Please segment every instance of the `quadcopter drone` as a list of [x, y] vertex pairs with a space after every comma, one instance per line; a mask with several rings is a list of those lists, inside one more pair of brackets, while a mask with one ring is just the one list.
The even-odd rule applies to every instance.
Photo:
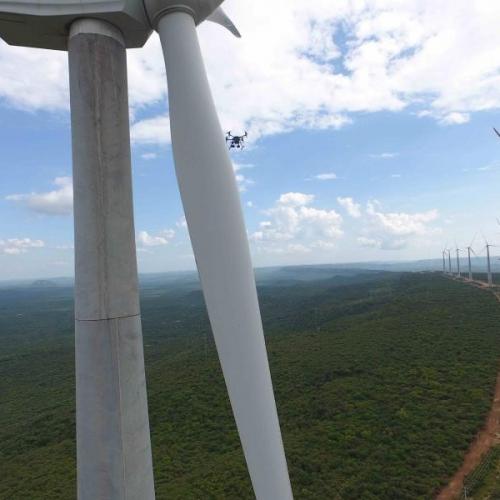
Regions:
[[249, 134], [245, 131], [244, 135], [238, 136], [233, 136], [230, 131], [229, 131], [226, 136], [226, 143], [229, 143], [229, 149], [244, 149], [244, 140], [248, 135]]

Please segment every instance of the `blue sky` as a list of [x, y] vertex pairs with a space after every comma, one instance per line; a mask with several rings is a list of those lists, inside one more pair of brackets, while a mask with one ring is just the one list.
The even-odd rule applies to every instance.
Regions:
[[[439, 257], [444, 245], [466, 247], [477, 232], [475, 243], [478, 252], [483, 245], [481, 232], [493, 241], [500, 241], [500, 229], [494, 217], [499, 216], [500, 139], [493, 134], [492, 126], [500, 127], [500, 55], [497, 48], [500, 9], [487, 1], [389, 2], [339, 2], [334, 12], [329, 2], [318, 0], [307, 2], [276, 0], [271, 6], [262, 0], [249, 6], [241, 0], [226, 0], [225, 7], [244, 35], [239, 41], [215, 25], [200, 26], [200, 38], [223, 129], [249, 130], [250, 142], [245, 152], [233, 153], [255, 266], [269, 265], [412, 259]], [[73, 274], [70, 125], [65, 54], [9, 47], [0, 41], [0, 121], [2, 125], [0, 169], [0, 279], [65, 276]], [[135, 211], [139, 267], [142, 273], [195, 268], [173, 169], [168, 124], [167, 91], [158, 41], [154, 35], [143, 50], [128, 51]]]

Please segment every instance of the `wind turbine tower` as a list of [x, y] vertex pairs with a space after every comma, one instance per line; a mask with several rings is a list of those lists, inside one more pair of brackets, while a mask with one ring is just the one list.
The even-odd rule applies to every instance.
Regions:
[[159, 34], [166, 66], [173, 153], [177, 178], [208, 314], [254, 492], [258, 500], [288, 500], [293, 499], [273, 392], [250, 253], [236, 179], [212, 97], [195, 28], [206, 19], [223, 25], [238, 37], [239, 33], [221, 9], [222, 0], [0, 0], [0, 36], [11, 45], [68, 51], [73, 159], [75, 243], [75, 291], [77, 474], [78, 500], [153, 500], [155, 496], [152, 465], [138, 287], [133, 209], [126, 57], [126, 48], [141, 48], [155, 29]]
[[442, 253], [442, 257], [443, 263], [442, 261], [443, 267], [443, 274], [446, 274], [446, 265], [445, 256], [446, 250], [443, 250]]
[[468, 268], [469, 280], [472, 281], [473, 279], [472, 269], [471, 264], [471, 253], [474, 253], [474, 251], [471, 246], [469, 246], [467, 247], [468, 255]]
[[490, 287], [493, 286], [493, 282], [491, 269], [490, 254], [490, 249], [491, 245], [487, 243], [486, 244], [487, 264], [487, 270], [488, 284]]
[[448, 254], [448, 265], [449, 273], [451, 276], [452, 272], [451, 257], [451, 250], [449, 249], [447, 250]]
[[461, 275], [460, 264], [460, 259], [459, 255], [460, 249], [458, 248], [456, 248], [456, 252], [457, 270], [457, 275], [460, 279]]

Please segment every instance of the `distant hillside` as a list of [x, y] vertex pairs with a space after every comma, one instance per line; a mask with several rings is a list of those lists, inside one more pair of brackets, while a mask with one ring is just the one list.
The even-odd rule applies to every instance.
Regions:
[[[491, 294], [435, 274], [413, 274], [348, 270], [343, 273], [326, 268], [301, 268], [275, 270], [275, 278], [291, 275], [293, 280], [260, 283], [259, 293], [276, 398], [294, 493], [296, 500], [341, 499], [430, 499], [457, 469], [468, 446], [482, 424], [490, 406], [500, 353], [499, 331], [500, 306]], [[173, 280], [151, 282], [142, 289], [141, 302], [157, 499], [186, 499], [249, 500], [254, 499], [201, 295], [186, 275]], [[12, 500], [40, 499], [65, 500], [75, 498], [74, 326], [71, 288], [47, 288], [43, 294], [28, 287], [0, 291], [0, 498]], [[321, 279], [296, 281], [317, 272]]]
[[54, 281], [40, 279], [42, 280], [37, 280], [31, 283], [31, 287], [34, 288], [54, 288], [58, 286]]

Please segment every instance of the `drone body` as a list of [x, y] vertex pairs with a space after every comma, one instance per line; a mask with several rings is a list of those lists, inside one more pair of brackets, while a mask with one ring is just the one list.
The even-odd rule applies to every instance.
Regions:
[[244, 141], [248, 135], [249, 134], [245, 131], [244, 135], [238, 136], [232, 135], [230, 130], [226, 135], [226, 141], [229, 145], [229, 149], [238, 149], [242, 150], [245, 146]]

